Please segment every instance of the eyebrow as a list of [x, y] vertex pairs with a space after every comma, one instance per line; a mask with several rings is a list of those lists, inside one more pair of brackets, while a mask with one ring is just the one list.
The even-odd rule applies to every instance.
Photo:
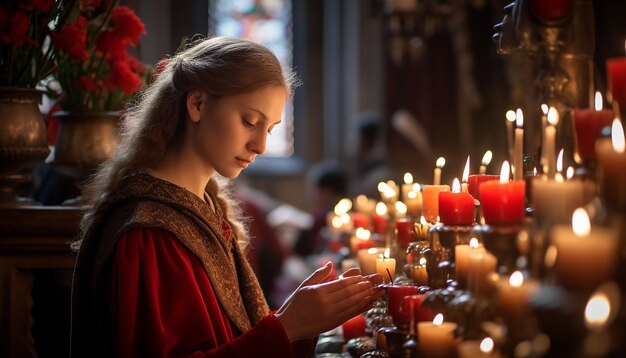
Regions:
[[[250, 107], [245, 107], [248, 109], [253, 111], [257, 113], [261, 116], [262, 120], [267, 121], [265, 122], [269, 121], [268, 117], [261, 111], [257, 109]], [[273, 125], [277, 125], [281, 123], [282, 121], [283, 120], [279, 120], [279, 121], [273, 124]]]

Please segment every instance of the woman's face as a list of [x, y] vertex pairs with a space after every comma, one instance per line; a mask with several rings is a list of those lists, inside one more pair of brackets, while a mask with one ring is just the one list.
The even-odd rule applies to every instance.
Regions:
[[280, 121], [287, 94], [286, 89], [280, 86], [271, 86], [250, 93], [213, 99], [209, 98], [205, 95], [201, 107], [199, 120], [190, 126], [192, 144], [195, 151], [204, 162], [208, 170], [214, 171], [227, 178], [234, 178], [254, 160], [256, 156], [265, 153], [267, 136]]

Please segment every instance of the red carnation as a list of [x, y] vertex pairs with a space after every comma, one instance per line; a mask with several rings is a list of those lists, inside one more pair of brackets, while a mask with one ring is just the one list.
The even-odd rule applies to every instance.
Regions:
[[142, 85], [142, 81], [138, 74], [133, 71], [130, 61], [118, 60], [111, 64], [108, 80], [109, 85], [112, 86], [118, 87], [127, 94], [131, 94], [139, 90]]
[[142, 22], [137, 16], [133, 10], [126, 6], [118, 6], [113, 9], [110, 19], [113, 25], [112, 31], [124, 38], [128, 40], [128, 45], [133, 44], [137, 44], [140, 40], [140, 35], [146, 33], [144, 24]]
[[124, 57], [126, 56], [126, 43], [125, 39], [112, 31], [102, 31], [96, 40], [96, 47], [99, 52], [103, 53], [107, 53], [111, 56], [115, 58]]
[[23, 11], [19, 10], [12, 14], [10, 14], [4, 8], [0, 8], [0, 41], [7, 44], [13, 44], [17, 46], [21, 46], [27, 42], [36, 46], [36, 43], [29, 38], [28, 33], [30, 22], [29, 16]]
[[27, 0], [25, 6], [29, 7], [42, 12], [48, 12], [54, 3], [54, 0]]
[[87, 25], [86, 17], [80, 16], [74, 23], [67, 25], [57, 32], [52, 33], [51, 36], [53, 42], [57, 48], [65, 52], [73, 59], [79, 61], [85, 61], [88, 57], [88, 53], [86, 49]]

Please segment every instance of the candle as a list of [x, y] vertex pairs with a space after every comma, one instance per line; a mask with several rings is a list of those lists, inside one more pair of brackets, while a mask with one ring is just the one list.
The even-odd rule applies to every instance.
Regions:
[[358, 250], [357, 254], [357, 258], [362, 275], [369, 275], [377, 273], [376, 266], [376, 261], [380, 254], [385, 253], [385, 248], [373, 247], [374, 248], [364, 249]]
[[480, 197], [479, 188], [481, 182], [492, 180], [500, 180], [500, 175], [476, 174], [472, 174], [474, 175], [469, 175], [468, 180], [468, 191], [476, 200], [480, 201]]
[[469, 193], [460, 191], [460, 184], [457, 178], [454, 178], [452, 191], [441, 191], [439, 194], [439, 203], [438, 203], [440, 222], [449, 225], [468, 225], [473, 223], [474, 219], [474, 199]]
[[488, 279], [490, 274], [495, 273], [497, 264], [497, 258], [486, 250], [483, 245], [479, 245], [478, 240], [474, 238], [470, 240], [470, 249], [468, 255], [467, 278], [468, 288], [476, 294], [483, 294], [489, 289], [489, 283]]
[[380, 258], [376, 258], [376, 273], [380, 274], [384, 279], [385, 283], [393, 283], [393, 279], [395, 275], [395, 271], [396, 261], [394, 258], [389, 258], [389, 248], [387, 248], [384, 254], [380, 254]]
[[[547, 125], [547, 117], [549, 109], [548, 105], [544, 103], [545, 104], [541, 104], [542, 117], [541, 120], [541, 131], [545, 136], [545, 132]], [[540, 156], [540, 164], [543, 173], [546, 173], [547, 167], [547, 161], [545, 155], [545, 150], [542, 150]], [[535, 170], [536, 172], [536, 167]]]
[[407, 208], [406, 204], [401, 201], [396, 201], [394, 204], [395, 213], [397, 218], [403, 218], [405, 217], [407, 212]]
[[413, 184], [411, 190], [407, 194], [405, 201], [407, 208], [407, 212], [409, 216], [415, 219], [420, 217], [422, 214], [422, 205], [423, 199], [420, 184]]
[[545, 22], [556, 22], [564, 20], [570, 12], [572, 5], [570, 0], [530, 0], [530, 9], [532, 14], [539, 19]]
[[598, 141], [596, 146], [598, 157], [600, 163], [599, 168], [600, 190], [604, 201], [609, 209], [616, 211], [626, 211], [626, 157], [624, 131], [621, 122], [617, 118], [613, 121], [611, 135], [611, 141]]
[[608, 88], [612, 95], [613, 100], [619, 104], [620, 111], [624, 111], [626, 108], [626, 57], [621, 57], [617, 58], [611, 58], [606, 61], [606, 64]]
[[[459, 244], [455, 246], [455, 276], [457, 281], [459, 285], [463, 288], [467, 286], [468, 271], [469, 263], [469, 256], [471, 248], [469, 244]], [[478, 242], [476, 238], [472, 238], [470, 241], [474, 240], [474, 244], [477, 248]]]
[[581, 208], [577, 208], [572, 216], [572, 226], [558, 225], [551, 230], [551, 239], [557, 251], [554, 269], [557, 279], [568, 287], [587, 289], [593, 289], [606, 280], [612, 278], [618, 259], [618, 231], [609, 228], [595, 227], [591, 228], [590, 222], [587, 212]]
[[403, 299], [404, 312], [413, 312], [413, 322], [432, 322], [436, 314], [427, 307], [422, 306], [422, 302], [423, 302], [426, 296], [425, 294], [418, 294], [414, 295], [406, 296]]
[[486, 170], [492, 159], [493, 154], [492, 153], [490, 150], [487, 150], [483, 156], [482, 160], [481, 161], [481, 165], [479, 169], [479, 174], [486, 174]]
[[514, 180], [523, 180], [523, 138], [524, 134], [523, 125], [523, 114], [522, 110], [518, 108], [516, 114], [515, 142], [514, 157], [513, 165], [514, 171]]
[[515, 181], [509, 181], [509, 176], [510, 170], [508, 162], [504, 160], [499, 181], [486, 181], [480, 184], [479, 189], [485, 222], [491, 225], [513, 224], [520, 223], [524, 220], [525, 214], [525, 183], [523, 180]]
[[396, 201], [398, 197], [398, 191], [396, 185], [392, 180], [387, 182], [379, 182], [377, 187], [382, 199], [386, 203], [392, 203]]
[[362, 228], [365, 229], [369, 229], [370, 227], [370, 219], [368, 215], [363, 213], [357, 212], [351, 212], [350, 215], [352, 223], [354, 229]]
[[434, 170], [434, 179], [433, 184], [436, 185], [440, 185], [441, 181], [441, 173], [442, 169], [445, 165], [445, 158], [443, 157], [439, 157], [436, 162], [436, 166]]
[[468, 181], [470, 166], [470, 156], [468, 156], [464, 169], [462, 177], [461, 191], [467, 193], [468, 191]]
[[420, 259], [418, 264], [412, 266], [413, 270], [412, 276], [414, 283], [418, 286], [423, 286], [428, 284], [428, 274], [426, 266], [426, 258], [422, 257]]
[[500, 280], [498, 287], [498, 297], [499, 305], [505, 318], [511, 322], [516, 324], [522, 322], [526, 316], [530, 313], [529, 299], [540, 289], [540, 284], [535, 280], [524, 280], [523, 273], [515, 270], [507, 280]]
[[451, 186], [445, 185], [423, 185], [423, 215], [427, 222], [431, 223], [435, 223], [438, 221], [439, 211], [439, 193], [445, 191], [449, 191]]
[[405, 218], [401, 218], [396, 220], [396, 231], [398, 246], [405, 250], [408, 247], [409, 243], [413, 241], [413, 221]]
[[480, 341], [474, 340], [464, 341], [460, 343], [458, 350], [458, 358], [500, 358], [501, 356], [499, 352], [494, 351], [494, 343], [493, 338], [487, 337]]
[[341, 325], [343, 333], [344, 338], [346, 342], [351, 339], [361, 337], [366, 335], [366, 323], [364, 315], [358, 314], [345, 322]]
[[407, 172], [406, 171], [403, 178], [404, 182], [402, 185], [402, 201], [406, 203], [406, 202], [408, 198], [408, 193], [412, 191], [413, 189], [413, 177], [411, 173]]
[[559, 116], [558, 112], [554, 107], [550, 107], [547, 115], [548, 124], [545, 129], [543, 146], [546, 160], [547, 164], [547, 168], [544, 168], [544, 172], [546, 173], [549, 178], [553, 178], [556, 170], [555, 166], [556, 166], [555, 162], [556, 158], [555, 153], [555, 148], [556, 126], [559, 120]]
[[368, 230], [360, 227], [356, 229], [355, 234], [350, 239], [350, 246], [353, 254], [356, 254], [359, 250], [363, 249], [367, 249], [373, 247], [373, 242], [370, 238], [371, 234], [372, 233]]
[[387, 230], [388, 225], [387, 210], [387, 206], [381, 202], [377, 202], [375, 209], [376, 214], [372, 217], [373, 227], [373, 231], [378, 234], [384, 235]]
[[413, 314], [411, 310], [406, 310], [403, 304], [405, 296], [417, 295], [419, 291], [417, 286], [397, 285], [392, 285], [387, 287], [388, 312], [392, 317], [394, 323], [399, 327], [405, 328], [410, 323]]
[[595, 142], [599, 136], [602, 129], [606, 126], [610, 126], [612, 121], [615, 117], [613, 110], [602, 110], [602, 97], [600, 92], [595, 92], [595, 110], [585, 109], [574, 109], [573, 114], [573, 125], [575, 133], [574, 137], [577, 156], [584, 161], [591, 160], [596, 160]]
[[419, 351], [422, 356], [429, 357], [454, 357], [456, 353], [458, 342], [454, 335], [454, 333], [457, 327], [457, 324], [443, 321], [443, 315], [440, 313], [435, 316], [432, 322], [419, 322], [417, 327], [419, 347]]
[[376, 200], [368, 198], [366, 195], [360, 195], [358, 196], [357, 196], [354, 203], [354, 207], [356, 211], [362, 213], [370, 215], [374, 213], [376, 204]]
[[513, 162], [514, 156], [514, 148], [513, 133], [514, 129], [513, 126], [516, 119], [516, 113], [512, 110], [508, 110], [506, 113], [506, 120], [505, 122], [506, 126], [507, 144], [509, 160]]

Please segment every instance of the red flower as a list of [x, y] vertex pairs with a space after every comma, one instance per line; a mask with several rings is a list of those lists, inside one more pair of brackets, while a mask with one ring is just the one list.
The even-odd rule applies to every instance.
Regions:
[[53, 42], [57, 48], [65, 52], [73, 59], [79, 61], [85, 61], [88, 57], [88, 53], [86, 48], [87, 26], [87, 21], [85, 17], [81, 16], [73, 23], [65, 26], [58, 32], [52, 33], [51, 36]]
[[54, 0], [27, 0], [25, 4], [26, 6], [42, 12], [49, 12], [51, 7], [54, 3]]
[[38, 45], [34, 41], [29, 38], [28, 33], [30, 22], [30, 18], [24, 11], [18, 10], [11, 14], [4, 8], [0, 8], [0, 41], [7, 44], [13, 44], [17, 46], [22, 46], [27, 42], [33, 45]]
[[112, 30], [114, 32], [123, 38], [127, 41], [127, 45], [136, 44], [140, 41], [140, 35], [146, 33], [144, 25], [140, 19], [137, 16], [133, 10], [126, 6], [118, 6], [113, 9], [110, 19], [113, 25]]
[[90, 77], [83, 75], [75, 82], [73, 84], [74, 87], [80, 89], [84, 89], [88, 91], [95, 92], [101, 92], [102, 88]]
[[114, 87], [119, 87], [125, 94], [132, 94], [140, 89], [143, 83], [139, 75], [134, 71], [132, 62], [129, 57], [125, 60], [118, 60], [110, 64], [110, 72], [107, 81], [108, 85]]
[[80, 7], [81, 9], [87, 11], [92, 11], [96, 9], [100, 6], [100, 0], [81, 0], [79, 1]]
[[96, 47], [99, 52], [103, 53], [107, 52], [111, 56], [117, 58], [126, 56], [126, 43], [123, 37], [120, 36], [112, 31], [104, 31], [100, 33], [96, 41]]

